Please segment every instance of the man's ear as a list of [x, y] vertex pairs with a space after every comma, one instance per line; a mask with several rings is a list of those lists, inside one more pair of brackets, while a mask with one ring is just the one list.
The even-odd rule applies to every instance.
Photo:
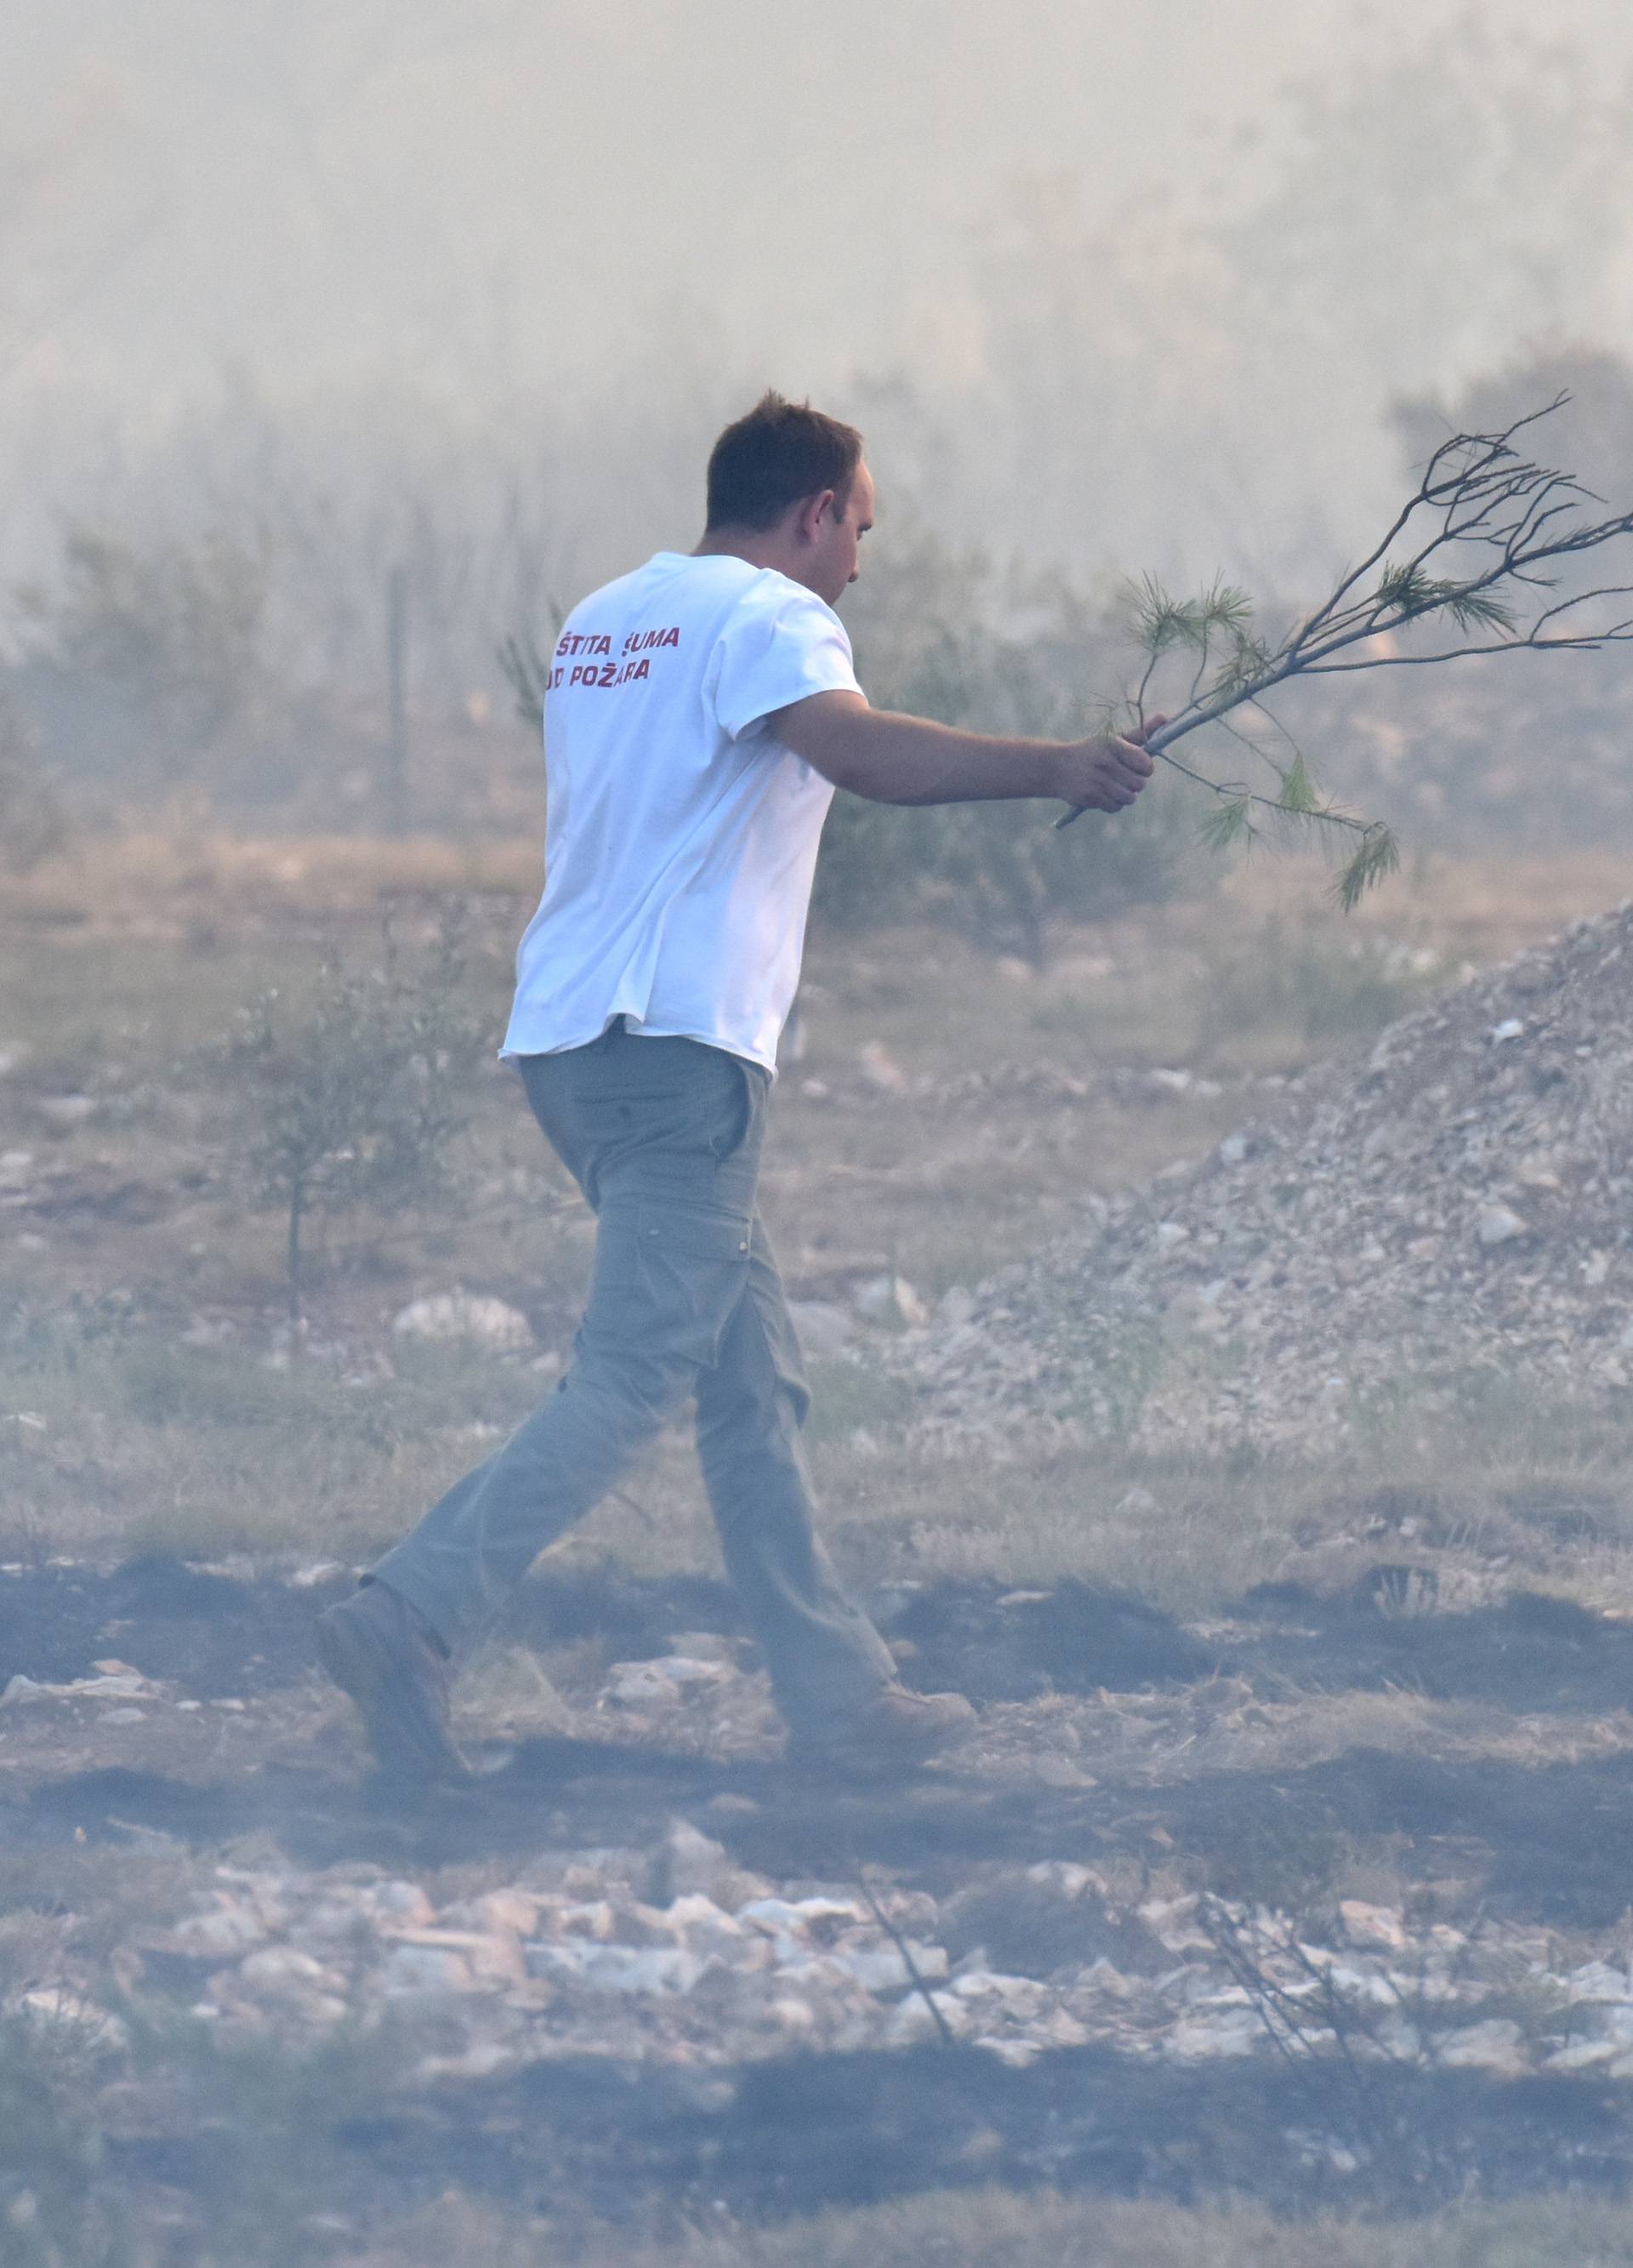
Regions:
[[837, 493], [832, 490], [815, 493], [805, 501], [799, 516], [799, 532], [807, 541], [814, 541], [819, 534], [824, 519], [831, 515], [836, 517]]

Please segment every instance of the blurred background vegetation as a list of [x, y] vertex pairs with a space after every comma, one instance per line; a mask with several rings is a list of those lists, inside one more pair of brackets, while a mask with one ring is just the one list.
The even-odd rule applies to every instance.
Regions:
[[[519, 719], [497, 656], [504, 637], [548, 642], [552, 620], [577, 593], [550, 550], [548, 482], [516, 465], [502, 482], [447, 478], [447, 468], [406, 461], [390, 541], [374, 514], [324, 512], [320, 468], [305, 468], [291, 432], [275, 485], [217, 482], [214, 516], [184, 531], [69, 521], [49, 569], [10, 592], [13, 637], [0, 666], [0, 835], [8, 865], [27, 865], [77, 832], [181, 819], [295, 834], [433, 834], [460, 843], [541, 832], [544, 776], [534, 736]], [[1299, 686], [1283, 711], [1326, 786], [1429, 850], [1564, 850], [1633, 837], [1633, 770], [1626, 762], [1630, 664], [1616, 652], [1447, 671], [1377, 673], [1357, 689]], [[980, 729], [1065, 738], [1093, 730], [1129, 685], [1132, 659], [1114, 581], [1080, 582], [947, 540], [909, 503], [886, 518], [847, 611], [864, 681], [875, 703]], [[1053, 834], [1035, 806], [893, 810], [840, 796], [828, 829], [814, 908], [818, 924], [848, 931], [924, 918], [1041, 967], [1052, 919], [1112, 916], [1206, 882], [1209, 862], [1192, 849], [1201, 807], [1166, 776], [1130, 816]], [[1633, 367], [1609, 352], [1580, 350], [1524, 357], [1448, 397], [1401, 400], [1393, 412], [1401, 481], [1448, 430], [1495, 426], [1564, 392], [1573, 399], [1546, 430], [1550, 452], [1605, 495], [1619, 495], [1633, 458]], [[1260, 589], [1261, 619], [1291, 615], [1300, 593]], [[1230, 777], [1231, 747], [1222, 740], [1212, 768]]]

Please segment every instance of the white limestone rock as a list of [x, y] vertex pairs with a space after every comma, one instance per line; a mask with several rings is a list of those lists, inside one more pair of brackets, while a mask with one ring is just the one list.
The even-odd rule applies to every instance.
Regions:
[[1476, 1218], [1476, 1233], [1482, 1247], [1495, 1247], [1522, 1238], [1529, 1233], [1527, 1222], [1511, 1207], [1504, 1204], [1494, 1202], [1482, 1207]]
[[856, 1334], [852, 1319], [842, 1308], [827, 1300], [790, 1301], [789, 1309], [803, 1353], [809, 1359], [819, 1362], [836, 1359], [854, 1340]]
[[530, 1348], [533, 1343], [531, 1327], [522, 1312], [496, 1297], [454, 1292], [429, 1295], [414, 1301], [393, 1317], [392, 1329], [398, 1337], [434, 1343], [465, 1341], [495, 1352], [518, 1352]]

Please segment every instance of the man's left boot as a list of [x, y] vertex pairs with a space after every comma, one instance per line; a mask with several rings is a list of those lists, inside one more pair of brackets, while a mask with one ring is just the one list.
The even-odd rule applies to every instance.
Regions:
[[450, 1705], [451, 1666], [447, 1651], [418, 1611], [386, 1584], [375, 1580], [326, 1610], [316, 1622], [316, 1647], [323, 1668], [353, 1701], [361, 1715], [369, 1743], [381, 1771], [397, 1780], [424, 1779], [463, 1784], [474, 1776], [452, 1737]]

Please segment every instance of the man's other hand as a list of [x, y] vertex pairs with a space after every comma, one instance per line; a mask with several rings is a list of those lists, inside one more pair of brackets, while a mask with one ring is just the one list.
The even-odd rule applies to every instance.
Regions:
[[1154, 771], [1154, 761], [1143, 746], [1144, 740], [1167, 722], [1166, 717], [1158, 713], [1125, 734], [1098, 737], [1061, 747], [1059, 795], [1078, 808], [1114, 813], [1129, 807], [1145, 786]]

